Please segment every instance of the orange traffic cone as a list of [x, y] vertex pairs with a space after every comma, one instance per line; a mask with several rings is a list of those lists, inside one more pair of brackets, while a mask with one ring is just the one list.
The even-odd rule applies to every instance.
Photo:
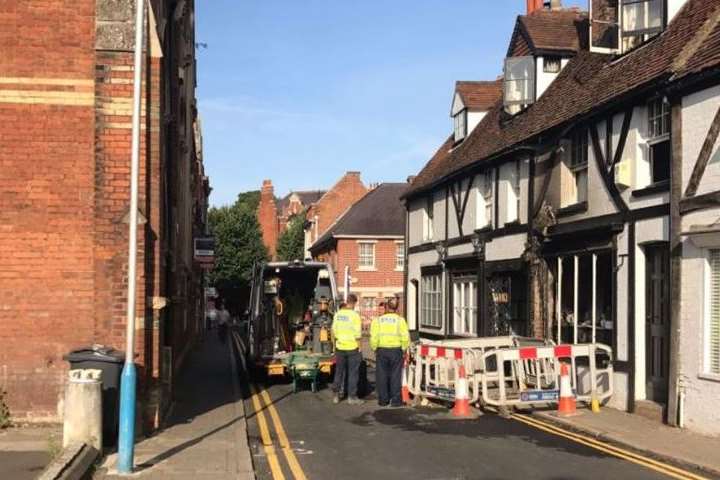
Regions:
[[565, 363], [561, 363], [560, 388], [557, 415], [560, 416], [571, 416], [576, 414], [576, 400], [572, 390], [571, 382], [568, 365]]
[[458, 378], [455, 383], [455, 402], [452, 411], [452, 416], [457, 417], [469, 417], [473, 415], [470, 409], [470, 405], [467, 379], [464, 365], [460, 365], [459, 368]]
[[401, 391], [402, 401], [405, 405], [410, 403], [410, 395], [407, 376], [408, 374], [407, 366], [407, 362], [405, 361], [403, 366], [402, 377], [402, 386]]

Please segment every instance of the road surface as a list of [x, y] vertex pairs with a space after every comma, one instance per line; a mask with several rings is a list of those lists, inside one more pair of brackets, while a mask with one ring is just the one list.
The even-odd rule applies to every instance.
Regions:
[[333, 405], [331, 393], [327, 388], [316, 394], [306, 391], [293, 394], [288, 384], [249, 384], [245, 404], [250, 442], [258, 480], [304, 479], [323, 480], [363, 479], [375, 480], [548, 479], [633, 479], [702, 478], [680, 474], [643, 462], [635, 463], [580, 442], [526, 423], [526, 417], [508, 418], [487, 414], [475, 420], [461, 421], [450, 418], [445, 408], [379, 408], [373, 398], [363, 406]]

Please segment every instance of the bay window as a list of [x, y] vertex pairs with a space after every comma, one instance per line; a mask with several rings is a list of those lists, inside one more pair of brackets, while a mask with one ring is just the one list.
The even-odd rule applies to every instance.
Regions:
[[469, 276], [458, 276], [453, 278], [453, 295], [452, 299], [453, 305], [452, 309], [453, 319], [453, 333], [460, 335], [477, 335], [477, 282], [476, 277]]
[[420, 325], [433, 328], [440, 328], [442, 325], [442, 312], [443, 308], [441, 284], [441, 273], [434, 273], [421, 276], [421, 294], [420, 317]]

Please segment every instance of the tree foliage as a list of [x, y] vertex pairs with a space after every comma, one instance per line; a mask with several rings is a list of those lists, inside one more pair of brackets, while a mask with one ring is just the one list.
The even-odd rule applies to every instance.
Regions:
[[289, 221], [286, 230], [279, 236], [277, 247], [277, 255], [280, 260], [289, 261], [298, 259], [300, 260], [304, 259], [304, 230], [305, 212], [292, 216]]
[[259, 192], [244, 192], [239, 195], [236, 203], [231, 206], [214, 207], [210, 209], [208, 216], [211, 232], [216, 241], [215, 248], [216, 261], [215, 266], [210, 275], [211, 283], [225, 300], [228, 307], [231, 311], [238, 312], [246, 307], [248, 296], [253, 264], [257, 261], [267, 259], [267, 251], [263, 243], [260, 227], [256, 216], [256, 212], [259, 200]]

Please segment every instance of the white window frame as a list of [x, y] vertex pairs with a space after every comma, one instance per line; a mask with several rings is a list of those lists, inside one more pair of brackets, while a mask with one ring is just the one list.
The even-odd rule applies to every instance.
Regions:
[[[503, 98], [505, 109], [509, 113], [514, 114], [519, 112], [523, 108], [534, 103], [536, 95], [535, 88], [535, 58], [532, 56], [524, 56], [522, 57], [509, 57], [505, 59], [504, 69]], [[516, 67], [525, 66], [526, 77], [515, 76]]]
[[454, 136], [454, 141], [458, 142], [464, 139], [467, 135], [467, 109], [463, 109], [455, 114], [453, 118]]
[[[664, 11], [665, 5], [663, 0], [621, 0], [620, 5], [620, 16], [621, 36], [623, 39], [624, 49], [626, 50], [635, 46], [637, 41], [644, 41], [662, 32], [665, 27], [664, 22]], [[636, 20], [639, 26], [644, 27], [631, 30], [627, 28], [627, 22], [631, 12], [631, 8], [645, 17], [641, 20]], [[659, 19], [660, 25], [650, 26], [651, 19], [650, 15], [653, 5], [659, 7], [659, 15], [652, 20]], [[641, 7], [643, 11], [640, 11]]]
[[665, 97], [658, 97], [648, 102], [646, 116], [647, 126], [646, 130], [647, 142], [647, 158], [649, 169], [649, 184], [656, 183], [655, 178], [655, 174], [653, 152], [653, 147], [661, 143], [670, 141], [671, 120], [669, 103]]
[[[371, 271], [376, 269], [376, 242], [370, 241], [358, 241], [358, 269], [362, 271]], [[363, 252], [363, 247], [368, 247], [366, 246], [371, 246], [371, 253]], [[371, 264], [367, 263], [367, 258], [371, 258], [372, 262]]]
[[508, 182], [506, 218], [504, 223], [512, 223], [520, 220], [520, 209], [521, 193], [520, 189], [521, 183], [521, 160], [516, 160], [512, 166], [512, 170]]
[[441, 329], [443, 320], [443, 310], [442, 277], [441, 273], [421, 275], [420, 288], [420, 326], [436, 329]]
[[494, 222], [494, 178], [495, 180], [494, 170], [490, 170], [478, 176], [478, 183], [476, 186], [476, 229], [489, 228], [493, 228]]
[[404, 271], [405, 265], [405, 246], [404, 241], [395, 241], [395, 271]]
[[[704, 300], [703, 351], [702, 375], [720, 381], [720, 305], [718, 308], [717, 319], [713, 319], [713, 254], [720, 256], [720, 248], [711, 248], [706, 251], [706, 256], [703, 281], [705, 302]], [[717, 345], [713, 346], [713, 336], [718, 335]], [[713, 351], [716, 347], [718, 350], [716, 354], [717, 359], [714, 359]], [[720, 284], [715, 294], [720, 295]], [[720, 263], [720, 257], [717, 261]]]
[[588, 179], [589, 133], [587, 128], [582, 127], [572, 135], [570, 150], [568, 158], [568, 167], [573, 176], [574, 182], [574, 190], [571, 195], [572, 197], [570, 202], [565, 202], [566, 206], [574, 205], [588, 201], [589, 177]]
[[477, 336], [477, 278], [469, 275], [460, 275], [453, 278], [452, 283], [453, 307], [452, 313], [453, 317], [453, 333], [457, 335], [468, 336]]

